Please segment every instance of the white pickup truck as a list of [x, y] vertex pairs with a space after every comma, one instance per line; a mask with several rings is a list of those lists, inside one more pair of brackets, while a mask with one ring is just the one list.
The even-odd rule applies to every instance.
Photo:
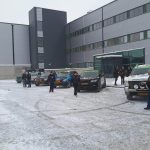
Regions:
[[150, 70], [150, 65], [136, 65], [138, 66], [134, 67], [130, 75], [130, 76], [125, 78], [125, 88], [124, 86], [125, 93], [127, 97], [128, 100], [132, 100], [133, 96], [148, 96], [148, 92], [149, 90], [147, 84], [149, 75], [148, 74], [148, 70]]

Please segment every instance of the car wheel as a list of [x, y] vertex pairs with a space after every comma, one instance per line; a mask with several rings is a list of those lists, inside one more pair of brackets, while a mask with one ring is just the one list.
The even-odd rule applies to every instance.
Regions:
[[128, 94], [127, 97], [128, 100], [132, 100], [133, 98], [132, 94]]
[[39, 86], [39, 83], [35, 83], [36, 86]]

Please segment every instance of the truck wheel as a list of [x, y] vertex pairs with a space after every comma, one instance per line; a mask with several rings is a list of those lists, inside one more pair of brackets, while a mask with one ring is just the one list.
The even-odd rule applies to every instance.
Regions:
[[128, 100], [132, 100], [133, 98], [134, 97], [130, 94], [128, 94], [127, 97]]
[[35, 83], [36, 86], [39, 86], [39, 83]]

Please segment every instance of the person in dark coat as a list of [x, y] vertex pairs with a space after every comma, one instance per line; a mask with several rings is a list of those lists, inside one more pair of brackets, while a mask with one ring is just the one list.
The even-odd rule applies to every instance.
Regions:
[[131, 74], [132, 70], [131, 66], [128, 66], [127, 71], [127, 76], [129, 76]]
[[122, 66], [119, 72], [119, 74], [121, 78], [121, 85], [124, 84], [125, 73], [125, 69], [124, 66]]
[[27, 81], [27, 77], [26, 72], [23, 72], [22, 77], [23, 88], [24, 87], [26, 87]]
[[149, 76], [147, 84], [149, 91], [149, 93], [147, 103], [147, 107], [143, 109], [148, 110], [150, 110], [150, 71], [149, 69], [148, 74]]
[[115, 68], [114, 66], [114, 70], [113, 75], [115, 79], [115, 81], [114, 85], [117, 85], [117, 81], [119, 76], [119, 69], [117, 65]]
[[78, 89], [80, 80], [80, 77], [78, 73], [76, 71], [73, 75], [73, 79], [72, 79], [74, 90], [74, 95], [77, 96]]
[[27, 74], [27, 81], [28, 87], [31, 87], [31, 75], [29, 71]]
[[54, 76], [53, 72], [50, 72], [49, 76], [48, 77], [48, 81], [50, 86], [49, 93], [52, 92], [54, 92], [55, 82], [55, 74]]

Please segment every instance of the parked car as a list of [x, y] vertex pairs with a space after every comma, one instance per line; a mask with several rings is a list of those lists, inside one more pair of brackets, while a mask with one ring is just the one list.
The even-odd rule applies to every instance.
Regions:
[[149, 78], [148, 74], [148, 70], [150, 70], [150, 65], [136, 65], [138, 66], [134, 67], [130, 75], [130, 76], [125, 78], [125, 88], [124, 86], [125, 93], [127, 97], [128, 100], [132, 100], [133, 96], [148, 96], [148, 88], [147, 86], [148, 76]]
[[35, 82], [36, 87], [37, 86], [42, 85], [49, 85], [48, 81], [48, 77], [49, 73], [48, 72], [44, 73], [46, 72], [41, 72], [41, 74], [36, 77], [34, 82]]
[[72, 78], [72, 76], [71, 72], [67, 71], [64, 71], [59, 73], [58, 72], [55, 83], [56, 87], [59, 86], [70, 88], [71, 86]]
[[104, 74], [99, 74], [99, 71], [97, 70], [88, 70], [90, 71], [85, 71], [81, 72], [80, 76], [79, 91], [82, 90], [89, 90], [93, 89], [97, 91], [98, 92], [100, 92], [101, 89], [106, 87], [106, 80]]
[[[34, 83], [35, 81], [36, 76], [37, 78], [38, 73], [39, 72], [30, 72], [31, 76], [31, 83]], [[22, 75], [17, 75], [16, 77], [16, 81], [17, 83], [21, 83], [22, 81]]]
[[16, 77], [16, 81], [17, 83], [21, 83], [22, 81], [22, 76], [21, 75], [17, 75]]

